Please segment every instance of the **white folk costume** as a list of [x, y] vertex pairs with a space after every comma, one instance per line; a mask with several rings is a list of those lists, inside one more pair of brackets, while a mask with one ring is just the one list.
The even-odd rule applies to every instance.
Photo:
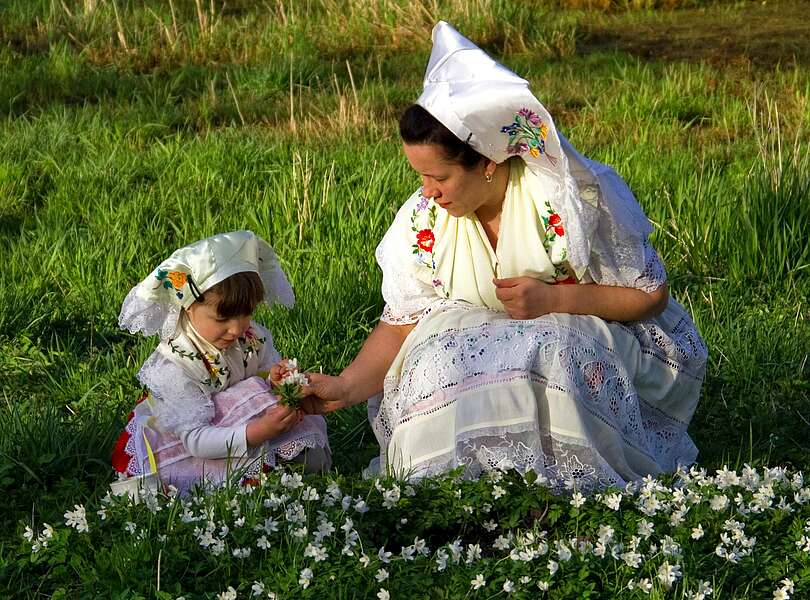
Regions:
[[289, 461], [306, 452], [313, 469], [328, 469], [331, 461], [325, 422], [322, 416], [306, 416], [297, 427], [257, 448], [249, 448], [246, 439], [246, 423], [277, 403], [265, 379], [272, 365], [280, 360], [269, 331], [254, 322], [234, 344], [221, 351], [197, 333], [184, 311], [209, 288], [239, 272], [257, 272], [262, 279], [267, 303], [279, 302], [289, 308], [294, 302], [293, 292], [271, 246], [247, 230], [216, 235], [178, 250], [126, 296], [118, 324], [133, 333], [160, 334], [161, 342], [137, 374], [145, 389], [113, 451], [113, 467], [125, 478], [113, 486], [117, 491], [134, 493], [139, 485], [172, 484], [184, 493], [196, 484], [219, 485], [232, 473], [251, 478], [266, 467], [275, 465], [277, 458]]
[[497, 164], [509, 160], [509, 180], [502, 210], [497, 250], [493, 250], [475, 214], [455, 218], [417, 191], [403, 206], [375, 252], [383, 274], [382, 292], [387, 305], [381, 320], [391, 324], [416, 323], [386, 376], [383, 395], [369, 402], [369, 415], [382, 452], [377, 467], [420, 478], [465, 465], [467, 476], [476, 476], [484, 469], [507, 467], [536, 471], [557, 486], [586, 490], [619, 484], [695, 461], [697, 451], [686, 431], [699, 397], [707, 356], [706, 348], [685, 309], [672, 298], [666, 310], [655, 319], [631, 323], [607, 322], [595, 316], [550, 314], [531, 320], [511, 320], [496, 296], [492, 279], [531, 276], [549, 283], [595, 283], [654, 291], [666, 282], [666, 271], [647, 238], [652, 228], [625, 182], [610, 168], [581, 156], [556, 129], [548, 112], [530, 91], [527, 82], [496, 62], [443, 21], [434, 28], [432, 50], [419, 103], [460, 139]]

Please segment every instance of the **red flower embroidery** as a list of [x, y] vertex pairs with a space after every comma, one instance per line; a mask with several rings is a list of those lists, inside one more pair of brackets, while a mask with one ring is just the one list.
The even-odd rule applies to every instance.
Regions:
[[559, 236], [564, 236], [564, 229], [562, 225], [557, 225], [559, 226], [555, 226], [554, 229], [555, 233]]
[[571, 276], [567, 278], [562, 280], [555, 281], [554, 284], [557, 285], [565, 285], [574, 284], [578, 283], [575, 277]]
[[548, 221], [551, 226], [555, 226], [560, 224], [562, 220], [559, 214], [555, 213], [550, 215]]
[[432, 252], [435, 240], [432, 230], [428, 229], [423, 229], [416, 234], [417, 244], [419, 248], [427, 252]]

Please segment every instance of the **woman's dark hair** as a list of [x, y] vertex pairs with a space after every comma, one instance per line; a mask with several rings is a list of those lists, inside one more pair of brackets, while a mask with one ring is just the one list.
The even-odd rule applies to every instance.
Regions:
[[416, 104], [411, 104], [403, 113], [399, 122], [400, 135], [405, 144], [435, 144], [442, 148], [446, 159], [467, 169], [471, 169], [487, 159], [475, 150], [465, 142], [461, 140], [424, 108]]
[[231, 276], [209, 288], [204, 294], [203, 301], [206, 301], [209, 294], [218, 297], [217, 312], [220, 318], [229, 318], [250, 315], [264, 298], [264, 288], [260, 276], [254, 272], [240, 272]]

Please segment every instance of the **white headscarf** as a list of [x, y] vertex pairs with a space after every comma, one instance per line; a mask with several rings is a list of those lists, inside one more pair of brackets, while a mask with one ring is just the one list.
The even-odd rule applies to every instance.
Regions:
[[158, 334], [164, 342], [173, 338], [180, 333], [179, 321], [182, 309], [187, 308], [207, 290], [234, 274], [242, 272], [255, 272], [261, 277], [265, 293], [264, 300], [269, 304], [278, 302], [290, 308], [295, 301], [293, 292], [285, 274], [281, 268], [277, 256], [270, 245], [250, 231], [235, 231], [220, 234], [198, 241], [177, 250], [140, 283], [131, 289], [124, 301], [119, 316], [119, 326], [133, 333], [141, 333], [146, 336]]
[[[433, 48], [424, 79], [424, 90], [417, 102], [459, 138], [481, 154], [499, 164], [513, 156], [519, 156], [526, 164], [528, 173], [522, 185], [537, 188], [527, 201], [550, 202], [551, 208], [561, 216], [566, 232], [567, 264], [580, 281], [586, 273], [598, 284], [628, 286], [640, 276], [645, 266], [644, 243], [652, 228], [629, 188], [613, 169], [580, 155], [557, 130], [549, 113], [531, 92], [527, 81], [495, 61], [446, 22], [441, 21], [433, 29]], [[537, 206], [538, 219], [546, 210], [545, 206]]]

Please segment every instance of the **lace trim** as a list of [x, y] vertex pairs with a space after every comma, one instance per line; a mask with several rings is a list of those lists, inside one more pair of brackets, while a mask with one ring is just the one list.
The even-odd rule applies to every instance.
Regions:
[[380, 321], [393, 325], [403, 325], [414, 324], [418, 322], [421, 316], [421, 312], [416, 314], [399, 315], [395, 313], [389, 304], [386, 304], [380, 319]]
[[131, 289], [124, 300], [118, 321], [119, 327], [132, 333], [140, 333], [147, 337], [158, 333], [162, 341], [168, 340], [176, 334], [177, 325], [182, 309], [180, 305], [169, 303], [164, 304], [141, 298], [137, 293], [138, 287]]
[[648, 240], [645, 240], [643, 245], [645, 261], [645, 266], [643, 271], [633, 283], [632, 287], [643, 290], [648, 293], [653, 292], [667, 282], [667, 276], [665, 268], [658, 254], [650, 244]]
[[138, 374], [138, 379], [152, 394], [154, 399], [155, 417], [160, 428], [172, 432], [182, 431], [210, 424], [215, 412], [214, 405], [210, 394], [206, 393], [192, 380], [186, 374], [181, 367], [166, 358], [158, 352], [154, 352], [144, 363]]
[[268, 443], [269, 449], [269, 455], [273, 457], [272, 462], [268, 463], [272, 466], [276, 465], [274, 455], [276, 455], [285, 461], [289, 461], [307, 449], [322, 448], [329, 448], [327, 436], [319, 432], [311, 432], [307, 434], [299, 436], [294, 439], [286, 441], [280, 445]]
[[641, 346], [641, 352], [658, 360], [700, 382], [704, 380], [706, 363], [708, 358], [708, 349], [688, 315], [682, 315], [668, 334], [656, 321], [648, 321], [619, 324], [632, 334], [639, 342]]
[[410, 480], [438, 475], [461, 466], [465, 467], [464, 478], [477, 478], [487, 471], [515, 469], [522, 473], [533, 471], [543, 478], [543, 483], [556, 493], [574, 490], [588, 492], [612, 486], [623, 487], [627, 482], [606, 463], [596, 450], [563, 436], [555, 435], [540, 435], [536, 430], [520, 431], [503, 431], [499, 428], [489, 428], [478, 431], [476, 436], [457, 440], [455, 450], [433, 458], [418, 465], [410, 474]]
[[130, 435], [124, 449], [125, 453], [130, 456], [127, 471], [127, 475], [139, 475], [143, 473], [140, 462], [137, 458], [138, 452], [136, 443], [141, 435], [141, 429], [137, 425], [136, 419], [132, 417], [124, 429]]
[[[531, 321], [506, 321], [462, 329], [449, 329], [428, 337], [410, 350], [400, 376], [395, 374], [386, 378], [384, 397], [373, 424], [382, 448], [387, 448], [395, 428], [418, 416], [429, 415], [454, 403], [460, 392], [519, 379], [528, 379], [569, 395], [576, 405], [617, 433], [625, 444], [659, 465], [669, 467], [694, 453], [694, 447], [686, 432], [687, 422], [648, 403], [639, 397], [621, 359], [614, 350], [587, 333], [551, 318], [542, 318]], [[696, 376], [705, 355], [697, 348], [697, 355], [668, 358], [667, 364], [678, 373], [685, 372], [684, 362], [693, 368]], [[457, 443], [478, 439], [483, 434], [476, 428], [466, 438], [457, 438]], [[594, 479], [594, 485], [602, 485], [604, 478], [600, 475]], [[538, 432], [535, 425], [536, 436], [550, 436], [548, 431]], [[590, 459], [583, 462], [595, 468], [597, 464]], [[431, 458], [431, 465], [443, 462]], [[580, 447], [587, 440], [577, 440]], [[685, 398], [685, 403], [695, 399]]]

